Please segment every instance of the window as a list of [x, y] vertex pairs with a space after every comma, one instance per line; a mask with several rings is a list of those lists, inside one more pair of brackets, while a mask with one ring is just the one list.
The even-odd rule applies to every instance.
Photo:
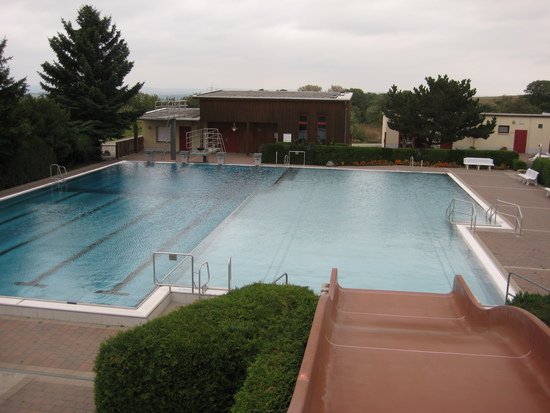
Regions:
[[159, 142], [170, 142], [170, 129], [171, 128], [167, 127], [158, 126], [156, 130], [156, 141]]
[[542, 129], [543, 128], [543, 124], [538, 124], [538, 129]]
[[301, 143], [306, 143], [307, 141], [308, 120], [308, 116], [306, 115], [299, 115], [298, 124], [298, 142]]
[[317, 139], [321, 144], [325, 144], [326, 140], [327, 126], [327, 116], [325, 115], [318, 115], [317, 118]]
[[509, 132], [510, 127], [507, 125], [499, 125], [498, 128], [498, 133], [501, 134], [508, 134]]

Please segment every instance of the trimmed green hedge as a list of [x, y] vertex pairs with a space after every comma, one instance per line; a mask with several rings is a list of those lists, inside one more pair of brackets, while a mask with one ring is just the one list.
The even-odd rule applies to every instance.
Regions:
[[538, 181], [540, 183], [546, 187], [550, 187], [550, 159], [544, 158], [537, 158], [532, 164], [531, 168], [539, 172]]
[[550, 326], [550, 294], [544, 295], [534, 293], [524, 292], [519, 292], [509, 304], [510, 305], [522, 308], [530, 312], [536, 316], [543, 321], [546, 325]]
[[[353, 146], [321, 145], [310, 144], [306, 145], [297, 145], [285, 143], [266, 144], [262, 147], [263, 161], [269, 163], [275, 163], [275, 153], [277, 153], [277, 162], [282, 164], [289, 151], [302, 150], [306, 152], [306, 163], [312, 165], [325, 165], [330, 161], [339, 165], [352, 165], [357, 164], [368, 165], [372, 162], [383, 161], [390, 163], [410, 161], [411, 156], [417, 162], [423, 161], [426, 165], [449, 164], [463, 165], [463, 158], [468, 157], [479, 157], [492, 158], [496, 167], [511, 168], [515, 159], [519, 159], [519, 153], [512, 151], [497, 150], [427, 149], [367, 147]], [[290, 159], [291, 163], [302, 163], [302, 155], [295, 155], [291, 154]]]
[[288, 408], [309, 334], [318, 298], [311, 290], [305, 287], [286, 285], [254, 284], [230, 292], [224, 296], [195, 303], [108, 339], [101, 346], [95, 364], [95, 403], [98, 412], [132, 411], [147, 412], [285, 412]]

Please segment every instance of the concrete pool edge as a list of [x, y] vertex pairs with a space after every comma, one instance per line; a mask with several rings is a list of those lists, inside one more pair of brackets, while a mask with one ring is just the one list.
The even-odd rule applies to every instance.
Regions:
[[60, 321], [67, 321], [94, 324], [126, 326], [137, 326], [160, 316], [171, 303], [186, 305], [201, 299], [206, 299], [215, 297], [226, 292], [221, 290], [213, 290], [211, 294], [204, 294], [192, 293], [184, 288], [161, 286], [154, 289], [149, 296], [134, 308], [80, 303], [66, 303], [57, 301], [30, 299], [19, 297], [0, 296], [0, 315], [48, 319]]

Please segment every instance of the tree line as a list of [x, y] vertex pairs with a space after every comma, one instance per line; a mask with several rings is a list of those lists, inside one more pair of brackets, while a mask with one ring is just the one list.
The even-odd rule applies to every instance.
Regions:
[[[45, 95], [35, 98], [28, 94], [26, 78], [17, 80], [10, 76], [9, 63], [10, 57], [5, 57], [6, 38], [0, 42], [0, 189], [41, 178], [53, 163], [68, 165], [96, 161], [101, 158], [101, 144], [106, 140], [119, 138], [141, 114], [153, 108], [158, 96], [141, 93], [142, 81], [130, 86], [123, 82], [135, 64], [128, 60], [129, 48], [115, 24], [92, 6], [84, 5], [78, 11], [75, 26], [72, 22], [60, 19], [64, 30], [48, 40], [56, 58], [53, 62], [43, 62], [39, 74]], [[453, 139], [458, 135], [449, 129], [449, 122], [458, 122], [458, 118], [450, 119], [449, 111], [461, 111], [460, 101], [475, 115], [469, 118], [470, 126], [464, 128], [473, 133], [472, 122], [480, 117], [480, 112], [537, 113], [550, 110], [550, 80], [537, 80], [527, 86], [524, 96], [512, 97], [503, 96], [490, 102], [481, 103], [474, 98], [475, 90], [471, 88], [469, 80], [455, 81], [445, 76], [436, 79], [426, 78], [428, 86], [421, 86], [411, 91], [400, 91], [393, 85], [387, 93], [369, 93], [357, 88], [344, 88], [335, 84], [328, 90], [353, 92], [351, 117], [354, 136], [359, 136], [363, 125], [381, 125], [382, 113], [391, 114], [392, 125], [407, 133], [423, 135], [426, 145], [449, 137]], [[425, 123], [413, 118], [403, 110], [417, 111], [420, 107], [424, 113]], [[319, 91], [323, 89], [316, 85], [305, 85], [298, 90]], [[436, 129], [427, 126], [436, 121], [447, 125]], [[400, 118], [404, 125], [397, 125]]]

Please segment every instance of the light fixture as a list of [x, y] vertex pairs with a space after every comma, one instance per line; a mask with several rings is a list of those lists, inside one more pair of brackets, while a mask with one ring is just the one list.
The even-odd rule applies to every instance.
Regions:
[[231, 128], [234, 133], [237, 129], [236, 124], [235, 126], [235, 122], [234, 121], [232, 128]]

